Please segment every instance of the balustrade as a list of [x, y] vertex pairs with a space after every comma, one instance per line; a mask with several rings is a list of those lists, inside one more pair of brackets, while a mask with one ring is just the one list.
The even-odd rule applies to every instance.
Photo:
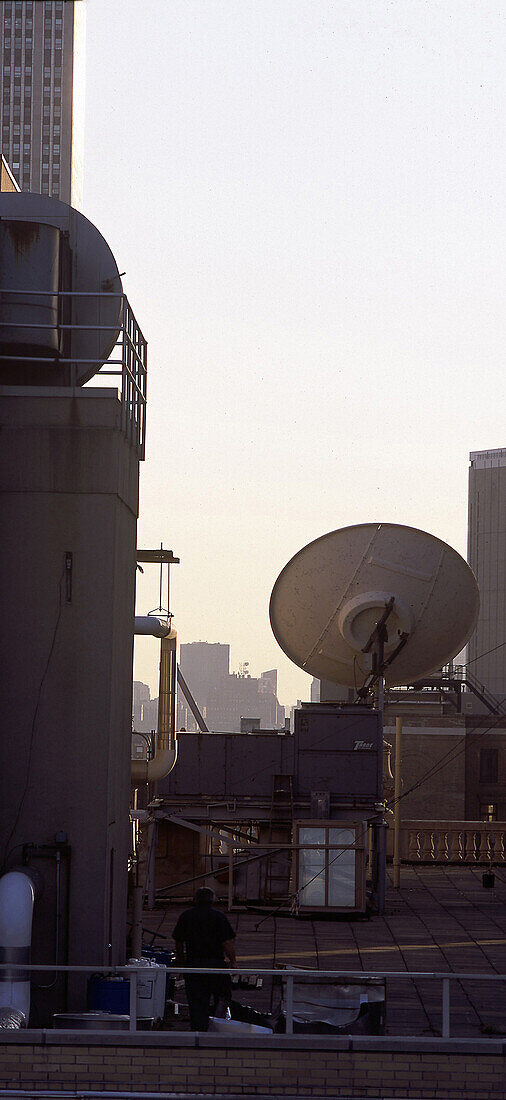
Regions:
[[437, 822], [425, 820], [421, 821], [403, 821], [401, 828], [401, 850], [403, 860], [410, 862], [432, 862], [436, 863], [457, 862], [488, 864], [499, 864], [506, 863], [506, 823], [495, 823], [464, 821]]

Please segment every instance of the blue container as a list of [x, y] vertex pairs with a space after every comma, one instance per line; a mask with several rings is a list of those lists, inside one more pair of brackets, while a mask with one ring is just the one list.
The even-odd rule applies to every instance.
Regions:
[[130, 982], [128, 978], [121, 976], [115, 977], [99, 975], [93, 975], [88, 979], [87, 994], [87, 1006], [89, 1011], [100, 1011], [123, 1015], [128, 1015], [130, 1011]]

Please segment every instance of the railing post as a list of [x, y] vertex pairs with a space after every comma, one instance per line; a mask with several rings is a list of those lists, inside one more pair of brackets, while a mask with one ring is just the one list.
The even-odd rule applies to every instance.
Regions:
[[450, 1038], [450, 978], [443, 978], [442, 989], [442, 1038]]
[[133, 967], [129, 975], [130, 984], [129, 1009], [130, 1016], [129, 1023], [129, 1031], [137, 1031], [137, 970]]
[[228, 912], [232, 911], [233, 901], [233, 854], [234, 850], [232, 841], [230, 841], [228, 845]]
[[400, 888], [401, 842], [401, 771], [402, 717], [396, 716], [396, 723], [395, 748], [395, 777], [394, 800], [394, 845], [393, 868], [393, 882], [395, 890]]
[[286, 979], [286, 1034], [293, 1034], [293, 975], [288, 975]]

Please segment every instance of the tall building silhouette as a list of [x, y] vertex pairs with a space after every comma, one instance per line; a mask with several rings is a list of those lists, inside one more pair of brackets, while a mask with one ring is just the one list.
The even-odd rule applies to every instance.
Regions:
[[[241, 719], [260, 720], [260, 728], [282, 728], [284, 724], [284, 709], [279, 703], [277, 697], [277, 671], [272, 669], [262, 674], [259, 678], [251, 677], [248, 672], [234, 673], [229, 672], [230, 650], [229, 644], [198, 642], [180, 644], [180, 668], [209, 728], [214, 731], [232, 732], [241, 730]], [[178, 726], [187, 730], [194, 730], [197, 725], [180, 690], [178, 708]]]
[[31, 191], [53, 196], [80, 208], [82, 204], [82, 168], [84, 125], [84, 35], [85, 0], [1, 0], [0, 7], [1, 62], [2, 72], [0, 99], [2, 126], [2, 151], [22, 191]]
[[506, 448], [470, 453], [469, 485], [468, 561], [476, 576], [480, 591], [480, 611], [476, 629], [468, 645], [468, 663], [471, 671], [491, 692], [502, 700], [506, 697], [506, 632]]

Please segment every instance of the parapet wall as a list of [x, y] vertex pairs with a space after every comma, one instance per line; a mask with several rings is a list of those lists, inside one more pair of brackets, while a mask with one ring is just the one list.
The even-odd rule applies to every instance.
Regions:
[[40, 1097], [49, 1090], [132, 1092], [151, 1094], [159, 1092], [194, 1095], [261, 1097], [359, 1097], [425, 1100], [504, 1100], [506, 1040], [420, 1039], [379, 1037], [273, 1037], [264, 1043], [235, 1036], [231, 1045], [225, 1045], [221, 1037], [186, 1033], [101, 1034], [30, 1031], [3, 1035], [0, 1045], [0, 1088], [21, 1089]]

